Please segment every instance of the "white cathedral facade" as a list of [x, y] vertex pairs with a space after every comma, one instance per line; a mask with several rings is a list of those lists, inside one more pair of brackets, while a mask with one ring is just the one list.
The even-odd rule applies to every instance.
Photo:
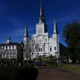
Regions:
[[[33, 34], [32, 37], [32, 41], [34, 41], [34, 43], [38, 44], [37, 51], [35, 48], [34, 55], [33, 53], [32, 58], [35, 58], [40, 55], [40, 56], [45, 55], [49, 56], [50, 55], [56, 56], [56, 58], [60, 57], [60, 53], [59, 40], [59, 33], [58, 32], [56, 20], [54, 20], [54, 24], [52, 37], [49, 37], [49, 35], [47, 31], [47, 24], [46, 24], [44, 15], [43, 10], [42, 3], [40, 6], [40, 12], [38, 20], [39, 18], [39, 20], [37, 24], [36, 25], [36, 34]], [[28, 36], [28, 32], [26, 28], [25, 27], [25, 32], [23, 41], [24, 45], [24, 47], [25, 49], [28, 42], [27, 40], [29, 39]], [[24, 52], [24, 53], [24, 61], [26, 58], [25, 56], [26, 52]]]

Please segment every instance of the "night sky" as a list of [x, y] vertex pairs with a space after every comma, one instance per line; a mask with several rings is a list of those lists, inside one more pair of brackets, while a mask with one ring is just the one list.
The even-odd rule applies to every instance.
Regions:
[[[36, 31], [36, 23], [38, 23], [38, 19], [40, 10], [40, 0], [0, 0], [0, 44], [3, 43], [5, 43], [7, 39], [8, 38], [10, 37], [12, 42], [18, 42], [20, 43], [23, 39], [24, 35], [24, 31], [26, 23], [27, 20], [27, 22], [28, 30], [30, 38], [31, 38], [32, 34], [35, 34], [36, 33], [35, 29]], [[53, 22], [55, 17], [56, 20], [60, 38], [60, 43], [65, 44], [63, 45], [67, 45], [63, 42], [65, 41], [61, 38], [63, 31], [64, 27], [68, 22], [72, 22], [74, 19], [78, 21], [80, 21], [80, 0], [43, 0], [42, 2], [45, 18], [46, 23], [48, 26], [48, 31], [50, 36], [52, 37], [53, 29]]]

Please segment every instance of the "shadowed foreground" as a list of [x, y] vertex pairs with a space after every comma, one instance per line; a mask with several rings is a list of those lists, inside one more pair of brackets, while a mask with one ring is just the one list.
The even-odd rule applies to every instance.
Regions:
[[36, 80], [36, 79], [38, 75], [38, 70], [35, 68], [26, 68], [20, 67], [16, 66], [18, 67], [14, 67], [10, 66], [12, 67], [0, 67], [0, 80]]
[[50, 67], [44, 67], [40, 66], [42, 67], [36, 67], [36, 69], [38, 69], [39, 74], [36, 80], [80, 80], [80, 75], [76, 73], [62, 69], [53, 67], [54, 68]]
[[38, 74], [38, 70], [35, 68], [31, 69], [33, 70], [24, 70], [20, 72], [17, 76], [15, 80], [36, 80]]

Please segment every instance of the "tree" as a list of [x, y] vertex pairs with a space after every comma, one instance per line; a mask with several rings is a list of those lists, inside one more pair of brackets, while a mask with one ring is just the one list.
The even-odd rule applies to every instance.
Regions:
[[72, 23], [67, 23], [64, 28], [62, 36], [62, 38], [64, 38], [65, 43], [66, 41], [67, 47], [67, 53], [68, 57], [70, 57], [75, 64], [76, 60], [76, 57], [77, 59], [80, 53], [80, 23], [78, 21], [74, 20], [73, 21]]
[[25, 51], [26, 51], [26, 54], [25, 54], [27, 61], [27, 65], [28, 63], [29, 58], [31, 61], [31, 57], [34, 55], [34, 51], [38, 48], [38, 44], [34, 43], [34, 41], [32, 40], [28, 40]]

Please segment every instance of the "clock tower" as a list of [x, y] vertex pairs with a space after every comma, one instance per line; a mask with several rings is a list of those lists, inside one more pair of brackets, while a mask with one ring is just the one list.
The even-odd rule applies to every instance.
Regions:
[[41, 1], [40, 8], [40, 13], [38, 19], [38, 23], [36, 25], [36, 34], [33, 34], [32, 36], [32, 40], [35, 44], [36, 45], [38, 46], [35, 48], [34, 55], [31, 57], [35, 58], [39, 56], [47, 55], [47, 56], [51, 55], [56, 56], [57, 59], [60, 55], [59, 46], [59, 42], [58, 38], [59, 40], [57, 26], [56, 27], [56, 22], [54, 19], [54, 32], [53, 30], [54, 34], [53, 32], [52, 37], [50, 37], [48, 31], [47, 30], [47, 26], [45, 20], [45, 18], [43, 10], [42, 2]]
[[36, 34], [43, 34], [47, 32], [47, 26], [45, 22], [45, 19], [43, 9], [42, 4], [41, 2], [40, 8], [40, 12], [38, 20], [40, 21], [36, 24]]

